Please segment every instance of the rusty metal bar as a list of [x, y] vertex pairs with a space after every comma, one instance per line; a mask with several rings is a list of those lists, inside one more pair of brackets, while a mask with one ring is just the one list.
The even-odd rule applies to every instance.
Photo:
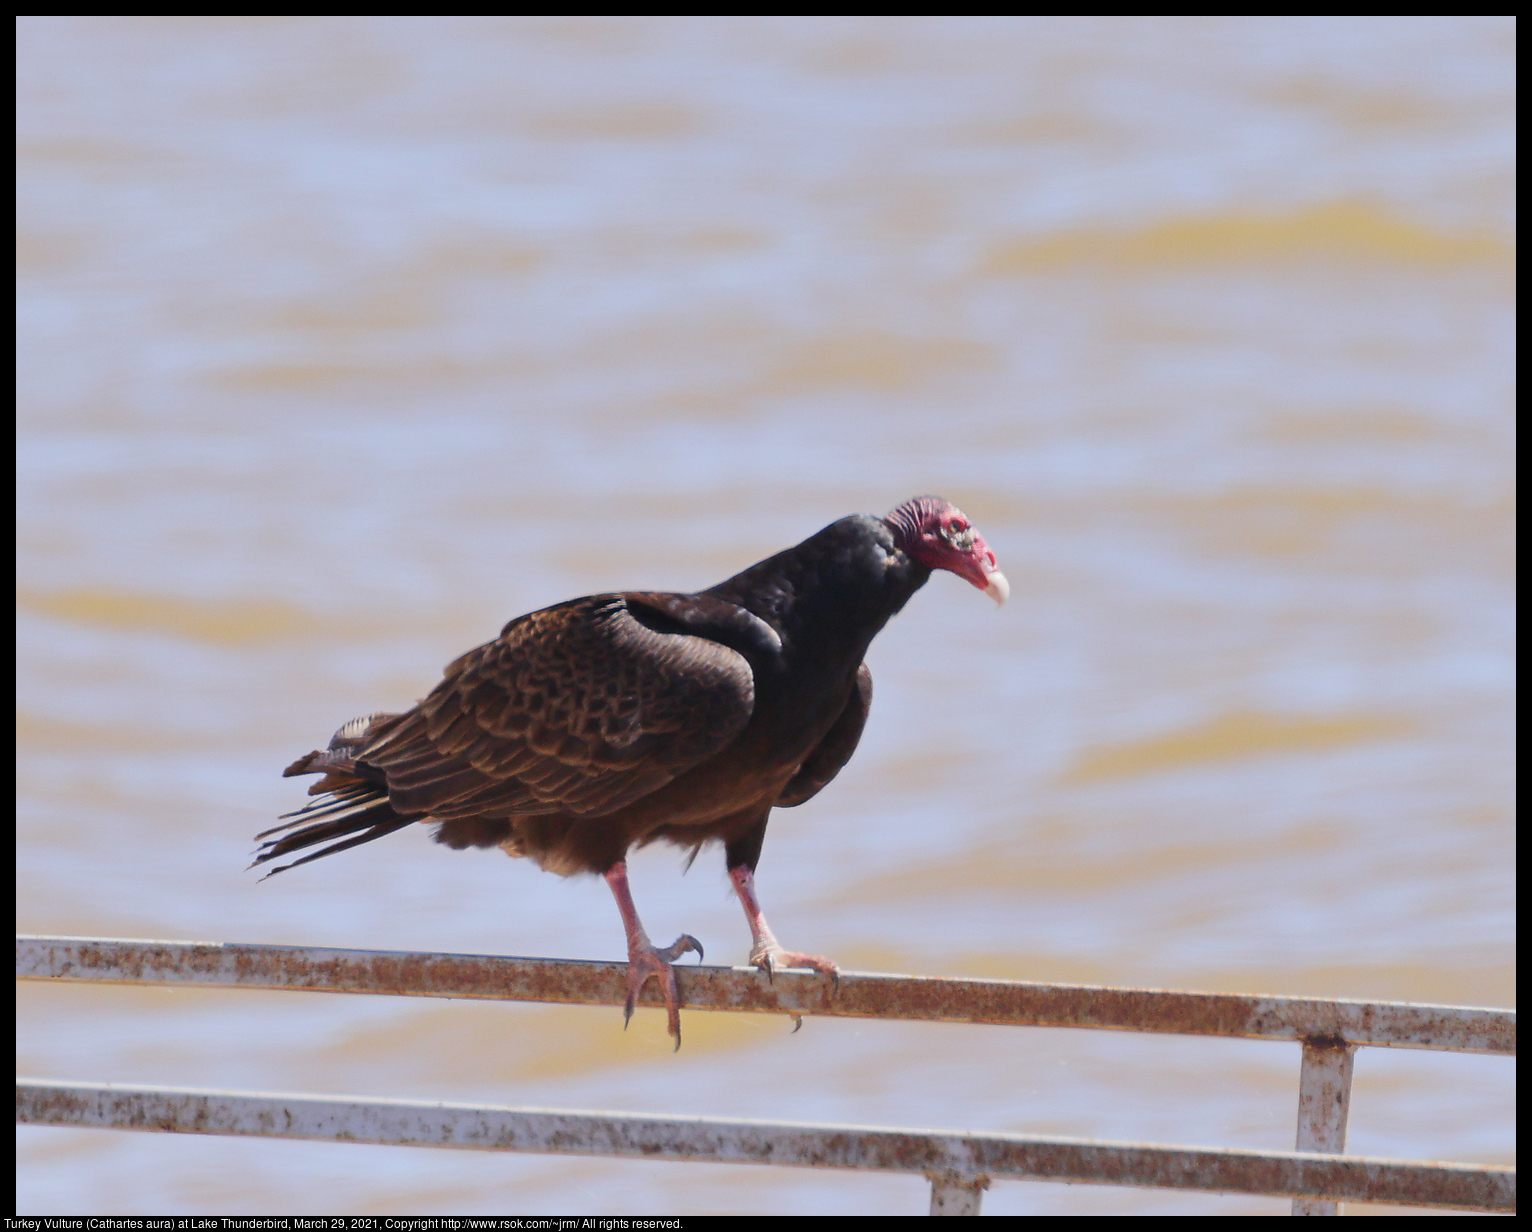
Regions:
[[[1355, 1050], [1355, 1046], [1342, 1040], [1308, 1039], [1303, 1042], [1296, 1147], [1298, 1151], [1337, 1155], [1344, 1154]], [[1309, 1199], [1294, 1199], [1292, 1211], [1293, 1216], [1335, 1216], [1340, 1215], [1339, 1204], [1333, 1201]]]
[[966, 1176], [957, 1173], [948, 1172], [927, 1174], [932, 1188], [929, 1215], [934, 1216], [979, 1216], [981, 1212], [982, 1194], [990, 1185], [990, 1178], [986, 1176]]
[[24, 1123], [204, 1134], [245, 1135], [415, 1146], [952, 1175], [975, 1187], [977, 1178], [990, 1177], [1318, 1198], [1471, 1210], [1514, 1210], [1514, 1168], [1417, 1162], [1272, 1151], [1244, 1151], [961, 1132], [510, 1108], [400, 1100], [376, 1100], [20, 1080], [17, 1087], [17, 1120]]
[[[1515, 1053], [1515, 1011], [1473, 1007], [1208, 993], [842, 972], [837, 989], [815, 972], [779, 972], [773, 981], [755, 968], [676, 965], [677, 982], [683, 1008], [844, 1017], [1065, 1027], [1288, 1040], [1335, 1038], [1355, 1044], [1511, 1055]], [[17, 978], [299, 990], [621, 1006], [626, 992], [626, 963], [182, 941], [17, 936]], [[639, 1003], [662, 1004], [653, 981]]]

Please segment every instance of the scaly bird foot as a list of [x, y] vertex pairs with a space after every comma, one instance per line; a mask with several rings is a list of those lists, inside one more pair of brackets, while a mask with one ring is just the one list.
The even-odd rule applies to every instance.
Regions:
[[786, 950], [777, 945], [763, 946], [753, 948], [748, 961], [767, 973], [769, 979], [774, 979], [776, 971], [788, 968], [808, 968], [829, 976], [833, 987], [838, 990], [839, 968], [834, 962], [822, 956]]
[[660, 949], [647, 945], [641, 948], [630, 946], [627, 994], [624, 1009], [624, 1029], [629, 1024], [643, 986], [652, 978], [659, 978], [668, 1016], [667, 1033], [675, 1039], [674, 1051], [679, 1049], [681, 1041], [677, 985], [671, 964], [685, 953], [693, 950], [699, 954], [699, 963], [704, 955], [702, 944], [689, 935], [683, 933], [671, 946]]

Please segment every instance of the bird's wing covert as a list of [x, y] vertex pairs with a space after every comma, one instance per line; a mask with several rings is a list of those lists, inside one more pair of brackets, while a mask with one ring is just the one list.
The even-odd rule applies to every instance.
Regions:
[[497, 639], [464, 655], [447, 668], [444, 680], [416, 708], [356, 753], [357, 760], [384, 771], [395, 810], [441, 820], [480, 815], [512, 816], [561, 812], [600, 816], [634, 802], [724, 747], [748, 724], [754, 701], [754, 675], [743, 654], [707, 638], [691, 635], [644, 608], [631, 609], [621, 594], [605, 594], [569, 602], [513, 620]]

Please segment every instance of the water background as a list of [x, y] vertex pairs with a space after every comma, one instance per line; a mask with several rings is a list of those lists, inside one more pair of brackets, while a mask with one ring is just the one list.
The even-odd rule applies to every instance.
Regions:
[[[621, 959], [624, 939], [606, 887], [406, 833], [263, 883], [244, 870], [252, 836], [302, 797], [278, 772], [355, 714], [407, 705], [510, 616], [593, 590], [702, 588], [842, 517], [934, 490], [972, 514], [1014, 586], [1004, 611], [950, 575], [937, 576], [872, 646], [877, 698], [861, 750], [830, 790], [772, 821], [758, 882], [778, 936], [858, 970], [1511, 1005], [1512, 37], [1509, 17], [26, 17], [20, 18], [19, 930], [31, 932]], [[1298, 1046], [1035, 1030], [762, 1018], [683, 1011], [686, 1046], [672, 1057], [656, 1010], [623, 1033], [618, 1010], [20, 984], [19, 1071], [35, 1077], [1038, 1133], [1285, 1150], [1293, 1145]], [[21, 1214], [907, 1214], [926, 1209], [919, 1178], [30, 1128], [19, 1131]], [[1358, 1057], [1351, 1152], [1494, 1163], [1512, 1158], [1512, 1062], [1371, 1049]], [[714, 961], [743, 962], [749, 937], [715, 852], [682, 877], [678, 852], [651, 848], [632, 861], [636, 900], [652, 935], [696, 934]], [[1283, 1214], [1280, 1200], [999, 1182], [986, 1214]]]

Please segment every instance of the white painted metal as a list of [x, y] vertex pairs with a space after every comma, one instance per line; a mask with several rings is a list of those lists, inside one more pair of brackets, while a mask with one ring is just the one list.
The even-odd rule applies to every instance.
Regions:
[[980, 1216], [983, 1191], [989, 1187], [990, 1181], [988, 1177], [966, 1177], [953, 1173], [929, 1174], [932, 1190], [929, 1214], [933, 1216]]
[[1299, 1152], [1244, 1151], [1005, 1134], [678, 1117], [387, 1100], [18, 1080], [18, 1120], [27, 1123], [227, 1135], [244, 1135], [430, 1147], [950, 1175], [975, 1188], [992, 1177], [1431, 1205], [1460, 1209], [1507, 1210], [1514, 1204], [1514, 1169], [1488, 1166], [1313, 1155]]
[[[742, 1162], [924, 1173], [932, 1184], [931, 1214], [977, 1214], [990, 1176], [1293, 1196], [1293, 1214], [1337, 1215], [1340, 1199], [1485, 1210], [1514, 1210], [1514, 1169], [1344, 1157], [1354, 1047], [1364, 1045], [1515, 1055], [1514, 1010], [916, 977], [844, 972], [837, 987], [815, 973], [781, 972], [771, 981], [753, 968], [679, 967], [678, 983], [685, 1008], [892, 1019], [1058, 1026], [1302, 1041], [1303, 1053], [1296, 1152], [1259, 1152], [915, 1130], [667, 1118], [421, 1103], [19, 1081], [18, 1121], [196, 1133], [246, 1134], [447, 1147]], [[169, 984], [618, 1005], [626, 994], [624, 963], [145, 940], [17, 936], [17, 978], [125, 984]]]
[[[756, 968], [684, 965], [675, 970], [684, 1008], [784, 1014], [1068, 1027], [1283, 1040], [1338, 1038], [1353, 1044], [1514, 1055], [1515, 1011], [1427, 1004], [1282, 997], [842, 972], [838, 987], [814, 972], [784, 971], [771, 980]], [[205, 942], [17, 936], [17, 978], [139, 984], [171, 984], [587, 1004], [622, 1005], [626, 995], [626, 963]], [[659, 992], [651, 985], [641, 1002], [659, 1005]]]
[[[1337, 1155], [1344, 1154], [1355, 1051], [1355, 1047], [1342, 1041], [1305, 1041], [1302, 1054], [1296, 1150]], [[1311, 1199], [1295, 1199], [1292, 1211], [1293, 1216], [1337, 1216], [1340, 1212], [1337, 1202]]]

